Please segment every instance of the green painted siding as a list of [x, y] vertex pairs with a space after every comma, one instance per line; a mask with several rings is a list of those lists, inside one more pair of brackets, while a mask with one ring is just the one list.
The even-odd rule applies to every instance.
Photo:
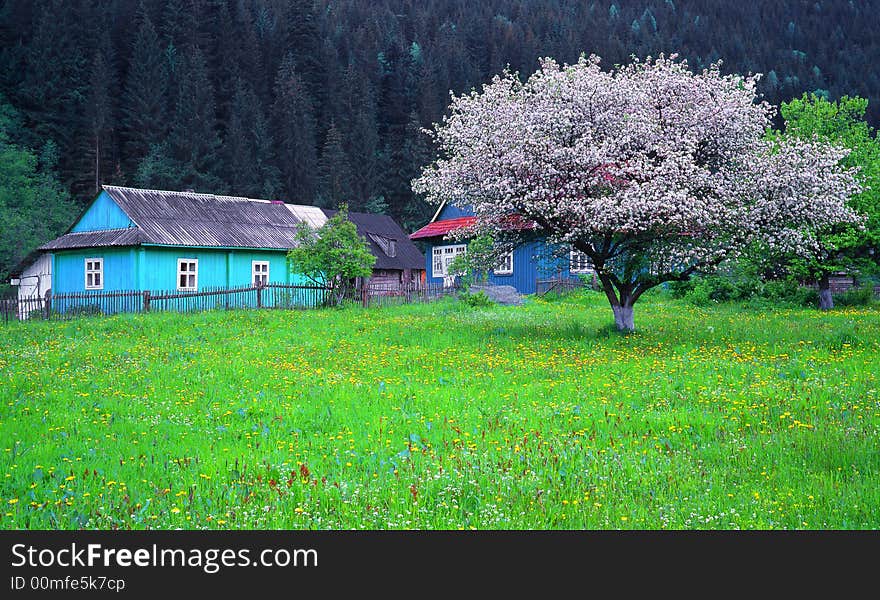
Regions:
[[76, 232], [134, 227], [134, 224], [126, 214], [109, 196], [106, 192], [101, 192], [70, 231]]

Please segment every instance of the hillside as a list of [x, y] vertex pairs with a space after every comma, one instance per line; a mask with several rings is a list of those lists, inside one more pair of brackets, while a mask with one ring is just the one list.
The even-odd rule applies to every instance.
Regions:
[[744, 3], [715, 0], [574, 1], [360, 0], [329, 1], [121, 0], [111, 3], [88, 0], [10, 0], [0, 11], [0, 92], [23, 116], [11, 133], [12, 141], [39, 152], [49, 139], [58, 146], [60, 180], [81, 205], [101, 183], [285, 198], [293, 202], [333, 207], [347, 199], [355, 210], [388, 211], [409, 230], [421, 225], [431, 212], [410, 190], [410, 182], [432, 153], [419, 129], [441, 119], [451, 90], [457, 94], [480, 84], [508, 65], [526, 75], [535, 69], [539, 55], [572, 62], [582, 52], [599, 54], [608, 65], [661, 52], [679, 52], [697, 68], [722, 58], [727, 71], [765, 73], [761, 91], [775, 104], [806, 92], [869, 97], [869, 120], [876, 125], [880, 112], [880, 74], [872, 67], [880, 57], [880, 16], [871, 1], [790, 0]]

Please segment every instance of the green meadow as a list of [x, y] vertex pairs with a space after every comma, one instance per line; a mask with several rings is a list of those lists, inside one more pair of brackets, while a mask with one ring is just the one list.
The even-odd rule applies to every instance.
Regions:
[[655, 294], [636, 305], [636, 334], [623, 336], [611, 330], [612, 314], [602, 294], [588, 292], [550, 301], [531, 298], [521, 307], [471, 308], [450, 298], [426, 305], [298, 311], [244, 311], [85, 317], [68, 322], [27, 322], [0, 327], [0, 529], [201, 529], [877, 529], [880, 524], [880, 308], [767, 311], [724, 304], [702, 309]]

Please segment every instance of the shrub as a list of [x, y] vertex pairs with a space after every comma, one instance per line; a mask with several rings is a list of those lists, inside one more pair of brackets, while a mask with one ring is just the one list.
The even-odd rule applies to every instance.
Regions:
[[671, 281], [666, 284], [666, 288], [673, 298], [681, 299], [694, 289], [696, 280], [696, 278], [691, 278], [685, 281]]
[[490, 298], [482, 290], [475, 293], [464, 292], [460, 294], [460, 298], [464, 303], [473, 308], [489, 307], [493, 304]]
[[675, 298], [682, 298], [695, 305], [703, 307], [718, 303], [731, 302], [743, 302], [755, 307], [790, 306], [815, 306], [818, 302], [818, 292], [814, 289], [802, 286], [794, 279], [776, 279], [764, 280], [759, 276], [746, 270], [740, 270], [724, 275], [698, 276], [684, 282], [671, 282], [668, 287], [668, 292]]
[[834, 294], [833, 298], [835, 305], [844, 306], [870, 306], [874, 301], [874, 294], [873, 287], [869, 286], [863, 287], [855, 287], [838, 294]]

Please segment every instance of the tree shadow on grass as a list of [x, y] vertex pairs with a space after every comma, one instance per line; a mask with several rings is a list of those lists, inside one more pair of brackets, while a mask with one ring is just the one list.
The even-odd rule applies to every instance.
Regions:
[[496, 327], [488, 331], [490, 337], [497, 339], [503, 337], [508, 339], [545, 340], [594, 341], [610, 341], [631, 338], [636, 339], [640, 337], [638, 330], [634, 332], [620, 332], [613, 323], [604, 324], [598, 327], [594, 324], [577, 321], [568, 321], [563, 323], [543, 324], [527, 324]]

